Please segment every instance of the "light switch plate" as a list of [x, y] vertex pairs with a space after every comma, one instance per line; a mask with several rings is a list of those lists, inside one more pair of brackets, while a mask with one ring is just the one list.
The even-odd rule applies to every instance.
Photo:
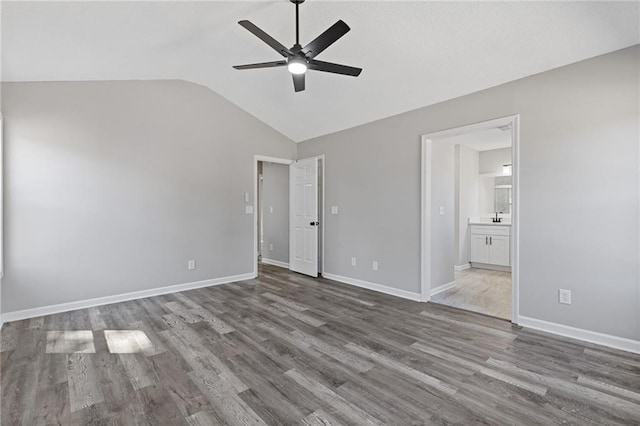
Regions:
[[445, 210], [443, 206], [441, 206], [439, 210], [439, 214], [442, 215], [446, 214], [445, 213]]
[[247, 203], [249, 202], [249, 194], [250, 193], [246, 192], [244, 194], [244, 202]]
[[273, 206], [270, 206], [269, 208], [269, 212], [272, 213], [274, 212], [274, 210]]
[[253, 214], [254, 210], [253, 211], [253, 206], [245, 206], [245, 213], [248, 214]]

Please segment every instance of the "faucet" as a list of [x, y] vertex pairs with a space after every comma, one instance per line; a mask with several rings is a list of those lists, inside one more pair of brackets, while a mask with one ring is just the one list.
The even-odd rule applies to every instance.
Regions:
[[503, 218], [499, 218], [498, 215], [499, 213], [501, 214], [504, 212], [498, 212], [496, 210], [495, 214], [495, 218], [492, 218], [492, 222], [495, 223], [501, 223], [501, 219]]

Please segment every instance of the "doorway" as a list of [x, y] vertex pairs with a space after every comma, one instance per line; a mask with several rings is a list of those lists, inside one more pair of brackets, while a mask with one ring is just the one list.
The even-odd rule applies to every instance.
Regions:
[[255, 221], [254, 234], [254, 273], [256, 277], [264, 269], [260, 265], [268, 265], [286, 268], [292, 271], [315, 277], [322, 273], [324, 244], [324, 155], [295, 161], [263, 156], [254, 156], [254, 217]]
[[260, 263], [289, 268], [289, 165], [264, 161], [258, 161], [258, 198], [257, 205], [258, 227], [257, 258]]
[[477, 312], [509, 320], [517, 324], [518, 310], [518, 116], [512, 116], [430, 134], [423, 136], [422, 271], [422, 300]]

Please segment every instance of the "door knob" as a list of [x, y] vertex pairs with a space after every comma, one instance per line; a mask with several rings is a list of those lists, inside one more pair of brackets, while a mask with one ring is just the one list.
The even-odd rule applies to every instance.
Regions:
[[319, 222], [317, 221], [315, 222], [310, 222], [310, 226], [318, 226], [319, 224]]

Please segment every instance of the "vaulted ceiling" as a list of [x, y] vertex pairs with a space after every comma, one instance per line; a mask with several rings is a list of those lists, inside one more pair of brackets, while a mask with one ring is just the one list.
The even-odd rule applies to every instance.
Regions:
[[2, 81], [50, 81], [164, 79], [185, 79], [208, 87], [297, 142], [442, 101], [598, 55], [640, 43], [639, 2], [432, 2], [330, 1], [308, 0], [301, 6], [301, 41], [303, 45], [342, 18], [353, 30], [321, 54], [318, 59], [361, 67], [365, 71], [357, 78], [310, 71], [307, 76], [306, 91], [294, 94], [291, 76], [285, 68], [241, 71], [233, 70], [231, 65], [282, 59], [274, 51], [236, 23], [247, 18], [288, 47], [294, 43], [294, 6], [286, 0], [275, 1], [193, 2], [2, 2]]

